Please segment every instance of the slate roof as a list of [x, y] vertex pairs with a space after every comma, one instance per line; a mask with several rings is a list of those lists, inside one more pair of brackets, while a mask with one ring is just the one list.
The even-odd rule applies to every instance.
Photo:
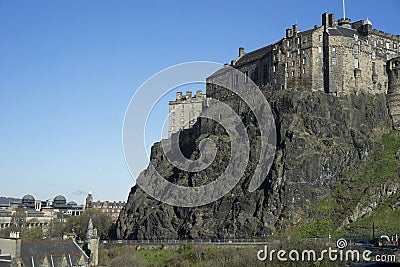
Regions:
[[55, 266], [60, 266], [63, 261], [67, 262], [68, 266], [71, 266], [70, 262], [72, 262], [72, 266], [77, 266], [79, 261], [82, 257], [82, 255], [85, 259], [89, 259], [86, 255], [74, 241], [70, 240], [42, 240], [38, 241], [22, 240], [21, 249], [21, 257], [26, 266], [32, 266], [32, 257], [35, 263], [35, 266], [39, 266], [45, 261], [51, 262], [52, 259]]
[[11, 255], [7, 254], [8, 255], [2, 254], [4, 255], [0, 255], [0, 267], [7, 267], [11, 266]]
[[359, 38], [364, 39], [364, 37], [358, 33], [358, 31], [354, 29], [345, 28], [343, 27], [338, 26], [335, 28], [328, 28], [328, 34], [331, 36], [337, 36], [354, 37], [356, 34], [358, 37]]
[[268, 45], [259, 49], [249, 52], [245, 54], [236, 62], [235, 66], [236, 66], [248, 63], [248, 62], [252, 62], [252, 61], [261, 59], [261, 58], [266, 56], [272, 49], [272, 45]]

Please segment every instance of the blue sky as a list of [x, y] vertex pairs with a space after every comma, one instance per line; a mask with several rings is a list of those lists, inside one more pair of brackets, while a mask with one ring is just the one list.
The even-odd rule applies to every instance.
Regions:
[[[61, 194], [82, 204], [88, 191], [92, 190], [95, 199], [126, 200], [133, 181], [125, 165], [121, 138], [124, 113], [135, 90], [149, 77], [167, 67], [180, 63], [199, 60], [226, 63], [237, 56], [239, 46], [243, 46], [249, 51], [262, 47], [281, 38], [288, 27], [297, 22], [300, 30], [306, 30], [321, 22], [321, 14], [326, 11], [334, 12], [337, 18], [342, 17], [342, 0], [263, 1], [184, 1], [64, 0], [0, 0], [0, 196], [21, 197], [28, 192], [43, 200]], [[398, 20], [399, 0], [376, 1], [368, 0], [347, 0], [345, 13], [354, 21], [368, 17], [377, 29], [400, 35]], [[162, 126], [154, 125], [154, 132], [158, 134]], [[165, 109], [165, 117], [169, 107], [160, 105], [159, 110]], [[158, 139], [156, 134], [148, 137], [149, 141]]]

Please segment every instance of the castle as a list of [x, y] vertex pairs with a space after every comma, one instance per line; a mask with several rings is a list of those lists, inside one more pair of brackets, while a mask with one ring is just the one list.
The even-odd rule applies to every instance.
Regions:
[[[299, 31], [297, 24], [286, 30], [286, 36], [277, 42], [254, 51], [246, 53], [244, 48], [239, 48], [239, 54], [237, 59], [231, 61], [230, 66], [244, 73], [244, 78], [233, 74], [229, 77], [221, 70], [207, 78], [207, 97], [222, 99], [227, 97], [231, 94], [215, 85], [214, 81], [222, 76], [230, 82], [232, 86], [236, 86], [240, 83], [246, 84], [248, 78], [255, 82], [258, 86], [278, 90], [283, 89], [319, 91], [339, 95], [355, 92], [363, 91], [374, 94], [379, 93], [388, 93], [388, 83], [387, 62], [400, 55], [400, 36], [386, 33], [374, 29], [371, 21], [367, 19], [354, 22], [347, 18], [335, 20], [333, 14], [323, 13], [322, 18], [322, 25], [306, 31]], [[241, 78], [245, 81], [237, 81]]]

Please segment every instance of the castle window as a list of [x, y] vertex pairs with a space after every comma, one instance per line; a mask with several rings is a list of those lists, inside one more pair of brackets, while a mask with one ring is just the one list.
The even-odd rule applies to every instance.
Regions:
[[303, 74], [306, 74], [306, 68], [303, 68]]
[[376, 63], [374, 62], [372, 62], [372, 73], [375, 74], [376, 74]]
[[316, 58], [316, 63], [320, 62], [319, 61], [319, 58]]
[[278, 70], [278, 64], [274, 64], [273, 68], [273, 72], [277, 72]]
[[289, 78], [289, 72], [287, 72], [286, 75], [287, 78]]
[[332, 56], [336, 56], [336, 49], [334, 46], [332, 49]]
[[354, 53], [357, 54], [359, 53], [359, 46], [360, 45], [356, 44], [354, 46]]
[[322, 42], [323, 38], [322, 39], [322, 35], [319, 35], [319, 42]]
[[287, 40], [287, 47], [290, 47], [290, 40]]
[[288, 62], [286, 62], [285, 65], [286, 68], [288, 68]]
[[374, 51], [376, 50], [372, 51], [372, 59], [376, 59], [376, 51]]
[[332, 59], [332, 65], [337, 65], [337, 60], [334, 56]]
[[293, 70], [291, 73], [292, 78], [293, 76], [294, 78], [295, 73]]
[[268, 66], [266, 63], [263, 67], [263, 74], [264, 78], [267, 78], [268, 76]]
[[393, 43], [393, 49], [397, 49], [397, 43]]
[[300, 48], [298, 49], [297, 50], [298, 55], [302, 54], [301, 53], [301, 49]]
[[287, 54], [288, 59], [291, 55], [291, 52], [289, 50], [287, 53]]
[[258, 76], [259, 75], [258, 71], [259, 73], [258, 68], [255, 68], [254, 72], [253, 73], [253, 80], [256, 82], [258, 82]]
[[358, 40], [358, 35], [356, 34], [354, 34], [354, 39], [357, 40]]
[[387, 61], [391, 59], [390, 58], [389, 54], [386, 54], [386, 59]]
[[244, 83], [248, 83], [248, 71], [245, 71], [245, 74]]
[[373, 42], [374, 47], [377, 47], [377, 41], [375, 39]]
[[292, 61], [292, 64], [290, 65], [295, 66], [295, 61]]
[[306, 63], [306, 58], [304, 56], [303, 61], [303, 65], [307, 64]]
[[357, 58], [355, 59], [354, 60], [354, 67], [357, 69], [359, 69], [359, 59]]
[[300, 37], [298, 37], [297, 40], [297, 44], [300, 45], [301, 41]]
[[318, 53], [321, 54], [322, 52], [322, 47], [318, 47]]
[[386, 49], [390, 49], [390, 43], [387, 42], [386, 45]]

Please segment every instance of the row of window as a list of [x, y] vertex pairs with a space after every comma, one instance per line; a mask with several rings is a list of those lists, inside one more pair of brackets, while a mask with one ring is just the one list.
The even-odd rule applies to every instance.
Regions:
[[[306, 58], [303, 58], [302, 63], [304, 65], [306, 64], [307, 60]], [[296, 65], [296, 62], [294, 61], [292, 61], [291, 64], [292, 67]], [[286, 62], [285, 65], [286, 68], [290, 67], [289, 66], [289, 62]], [[297, 64], [298, 67], [300, 65], [300, 61], [298, 61]]]
[[[290, 71], [292, 72], [286, 72], [286, 76], [287, 78], [291, 77], [295, 77], [295, 71]], [[306, 74], [306, 68], [303, 68], [302, 71], [303, 74]], [[300, 77], [300, 72], [299, 73], [298, 71], [297, 76]]]
[[[385, 42], [385, 48], [387, 49], [391, 49], [393, 48], [394, 50], [399, 49], [399, 53], [400, 51], [400, 44], [398, 44], [395, 42], [392, 44], [388, 42]], [[373, 45], [375, 48], [378, 47], [378, 42], [379, 41], [375, 40], [373, 41]], [[383, 40], [380, 40], [379, 43], [382, 47], [384, 43]]]

